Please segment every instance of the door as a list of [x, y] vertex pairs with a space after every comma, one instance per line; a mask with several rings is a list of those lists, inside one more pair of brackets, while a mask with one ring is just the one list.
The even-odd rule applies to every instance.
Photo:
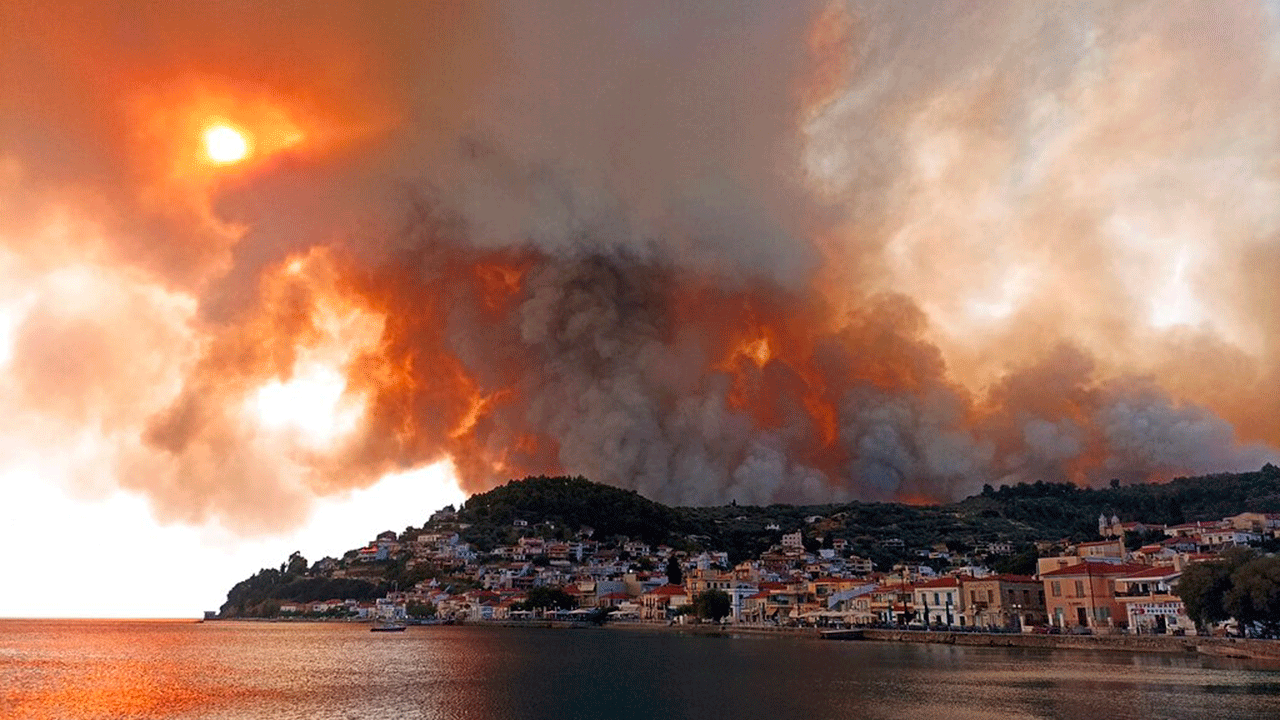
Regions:
[[1088, 622], [1086, 609], [1082, 607], [1077, 608], [1077, 624], [1081, 626], [1088, 626]]

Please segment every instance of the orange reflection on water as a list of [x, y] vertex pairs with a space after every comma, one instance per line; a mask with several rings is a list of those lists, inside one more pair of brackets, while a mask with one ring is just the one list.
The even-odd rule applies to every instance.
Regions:
[[5, 633], [0, 634], [0, 699], [0, 717], [27, 720], [68, 720], [119, 718], [156, 719], [208, 710], [226, 702], [228, 688], [217, 682], [218, 670], [206, 653], [195, 651], [189, 641], [190, 621], [5, 621]]
[[143, 661], [118, 661], [106, 666], [95, 666], [86, 672], [69, 664], [48, 668], [44, 684], [25, 693], [20, 686], [14, 693], [6, 692], [6, 704], [12, 703], [13, 712], [22, 717], [56, 720], [73, 717], [160, 718], [210, 705], [216, 698], [209, 692], [182, 684], [177, 674]]

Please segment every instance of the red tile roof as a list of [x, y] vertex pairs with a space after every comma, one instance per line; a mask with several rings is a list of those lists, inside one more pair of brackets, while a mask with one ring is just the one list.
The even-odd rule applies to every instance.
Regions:
[[1062, 577], [1082, 575], [1123, 575], [1144, 570], [1148, 566], [1140, 565], [1098, 562], [1091, 562], [1087, 561], [1043, 573], [1040, 577]]
[[680, 585], [671, 585], [669, 584], [657, 587], [649, 593], [650, 595], [671, 596], [686, 595], [687, 593], [684, 587]]

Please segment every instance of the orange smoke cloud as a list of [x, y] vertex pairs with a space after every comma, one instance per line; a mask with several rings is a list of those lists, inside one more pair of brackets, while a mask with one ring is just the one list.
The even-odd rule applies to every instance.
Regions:
[[[1280, 143], [1274, 130], [1277, 17], [1263, 3], [1001, 8], [948, 3], [835, 3], [702, 4], [675, 12], [649, 4], [592, 4], [565, 11], [521, 4], [373, 2], [312, 7], [210, 2], [138, 9], [125, 2], [78, 8], [8, 3], [0, 20], [0, 370], [9, 380], [0, 398], [14, 451], [73, 436], [76, 449], [54, 473], [74, 486], [121, 486], [148, 495], [161, 518], [273, 531], [299, 521], [315, 496], [373, 483], [383, 475], [450, 458], [468, 491], [526, 473], [579, 473], [673, 503], [949, 499], [991, 484], [1024, 480], [1153, 481], [1184, 473], [1250, 468], [1276, 457], [1280, 340], [1276, 214]], [[246, 144], [211, 156], [204, 133], [225, 125]]]

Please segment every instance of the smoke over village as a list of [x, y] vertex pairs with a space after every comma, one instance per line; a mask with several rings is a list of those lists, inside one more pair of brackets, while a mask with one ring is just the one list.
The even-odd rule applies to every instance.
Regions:
[[[0, 452], [83, 494], [122, 488], [146, 496], [159, 519], [271, 533], [301, 523], [314, 499], [374, 484], [388, 474], [447, 460], [467, 493], [531, 474], [577, 474], [674, 505], [817, 503], [856, 500], [949, 501], [994, 485], [1043, 480], [1092, 485], [1164, 481], [1180, 475], [1253, 469], [1280, 456], [1280, 15], [1267, 3], [1132, 2], [1012, 6], [958, 2], [680, 3], [380, 3], [377, 10], [231, 2], [157, 7], [144, 19], [104, 2], [76, 9], [16, 2], [0, 12], [0, 165]], [[208, 144], [212, 127], [236, 138], [224, 156]]]

